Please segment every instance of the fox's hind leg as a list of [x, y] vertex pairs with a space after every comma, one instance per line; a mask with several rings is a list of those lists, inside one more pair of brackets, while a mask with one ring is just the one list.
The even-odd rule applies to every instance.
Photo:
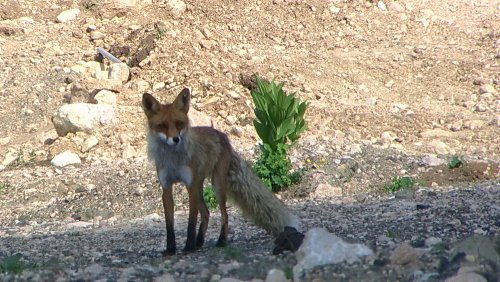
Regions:
[[221, 215], [221, 226], [220, 235], [218, 240], [215, 246], [222, 247], [227, 244], [228, 230], [228, 217], [226, 204], [227, 200], [227, 189], [229, 189], [228, 176], [231, 157], [230, 151], [225, 151], [227, 152], [222, 153], [215, 168], [212, 179], [212, 183], [215, 189], [217, 201], [220, 209]]
[[196, 241], [196, 247], [199, 248], [203, 246], [205, 238], [205, 235], [208, 227], [209, 217], [209, 211], [205, 202], [203, 198], [203, 192], [202, 192], [199, 206], [200, 218], [201, 216], [201, 221]]

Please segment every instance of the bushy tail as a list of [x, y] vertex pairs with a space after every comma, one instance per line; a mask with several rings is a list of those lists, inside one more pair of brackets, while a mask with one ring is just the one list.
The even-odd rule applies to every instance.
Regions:
[[248, 217], [258, 226], [275, 235], [283, 231], [286, 226], [294, 227], [299, 231], [299, 218], [292, 214], [282, 201], [277, 198], [261, 181], [245, 161], [240, 158], [236, 153], [233, 153], [229, 173], [229, 189], [228, 193], [229, 199], [237, 205], [242, 211], [244, 215]]

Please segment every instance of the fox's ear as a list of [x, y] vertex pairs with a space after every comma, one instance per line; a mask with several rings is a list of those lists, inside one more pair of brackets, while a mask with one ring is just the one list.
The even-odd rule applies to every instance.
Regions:
[[184, 88], [178, 95], [176, 99], [174, 100], [173, 104], [175, 108], [186, 113], [189, 111], [190, 102], [191, 94], [191, 89], [189, 88]]
[[150, 117], [157, 113], [160, 110], [161, 106], [160, 102], [155, 98], [151, 95], [147, 93], [145, 93], [144, 95], [143, 93], [142, 101], [143, 109], [147, 117]]

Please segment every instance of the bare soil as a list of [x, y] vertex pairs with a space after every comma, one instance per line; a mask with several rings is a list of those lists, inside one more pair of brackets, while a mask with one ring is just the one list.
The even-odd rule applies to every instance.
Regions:
[[[280, 194], [301, 215], [307, 214], [307, 203], [320, 199], [324, 205], [365, 205], [390, 197], [384, 189], [397, 176], [411, 176], [424, 189], [443, 192], [478, 185], [489, 185], [487, 190], [497, 196], [500, 185], [500, 7], [497, 1], [405, 1], [378, 3], [359, 1], [280, 0], [268, 1], [186, 0], [187, 9], [178, 15], [168, 6], [171, 1], [112, 1], [14, 0], [0, 3], [0, 164], [0, 236], [26, 235], [52, 223], [93, 222], [97, 228], [162, 212], [159, 189], [153, 167], [145, 157], [145, 117], [140, 106], [142, 92], [149, 91], [165, 102], [171, 101], [184, 86], [193, 89], [193, 108], [212, 120], [217, 128], [228, 133], [235, 148], [251, 162], [259, 156], [258, 137], [253, 129], [253, 102], [242, 78], [255, 74], [285, 83], [285, 89], [310, 103], [306, 114], [309, 128], [292, 150], [290, 156], [296, 169], [304, 169], [305, 173], [301, 183]], [[97, 130], [93, 134], [79, 133], [58, 137], [51, 121], [54, 112], [65, 103], [88, 102], [99, 89], [109, 89], [117, 93], [118, 124]], [[103, 47], [131, 66], [130, 80], [121, 85], [110, 85], [86, 73], [75, 73], [73, 66], [98, 59], [96, 47]], [[79, 165], [57, 169], [49, 161], [65, 149], [78, 152], [83, 162]], [[75, 20], [63, 23], [54, 21], [59, 12], [79, 7], [80, 13]], [[181, 187], [177, 197], [179, 217], [185, 220], [186, 196]], [[91, 134], [99, 139], [98, 145], [84, 152], [82, 146]], [[448, 168], [452, 156], [463, 158], [463, 167]], [[422, 160], [431, 154], [445, 162], [435, 166]], [[254, 240], [245, 245], [242, 239], [243, 248], [255, 251], [260, 247]], [[342, 226], [324, 224], [329, 230], [342, 233]], [[404, 241], [413, 230], [402, 231], [400, 239]], [[494, 236], [498, 226], [489, 226], [487, 233]], [[252, 279], [242, 272], [240, 279]], [[273, 239], [266, 236], [267, 247]], [[264, 278], [264, 272], [253, 277]], [[119, 3], [135, 3], [129, 7]], [[492, 218], [499, 215], [492, 209]], [[266, 235], [258, 233], [253, 238]]]

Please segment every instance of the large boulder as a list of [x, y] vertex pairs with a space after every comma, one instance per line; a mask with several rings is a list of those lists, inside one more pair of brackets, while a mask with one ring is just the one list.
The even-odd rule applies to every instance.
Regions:
[[76, 133], [77, 132], [84, 132], [89, 133], [94, 132], [100, 127], [112, 124], [116, 122], [116, 115], [115, 110], [112, 105], [98, 104], [77, 103], [73, 104], [67, 104], [60, 107], [53, 117], [52, 121], [59, 136], [64, 136], [70, 132]]

